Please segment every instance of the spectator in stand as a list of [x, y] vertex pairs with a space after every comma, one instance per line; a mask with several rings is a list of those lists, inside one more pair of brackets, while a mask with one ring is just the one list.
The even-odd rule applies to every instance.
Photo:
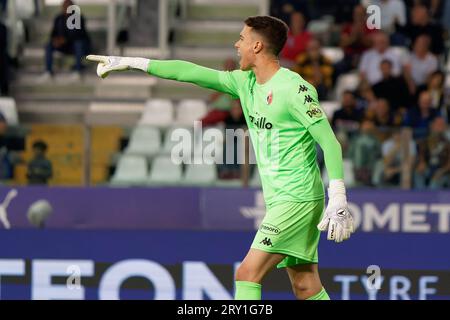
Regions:
[[439, 110], [432, 108], [432, 99], [430, 93], [424, 90], [419, 96], [418, 105], [414, 107], [409, 110], [404, 121], [404, 125], [413, 128], [414, 136], [415, 140], [416, 139], [424, 138], [428, 134], [428, 130], [432, 121], [441, 114], [440, 113]]
[[365, 116], [368, 119], [373, 121], [377, 128], [384, 130], [386, 130], [401, 124], [400, 120], [394, 117], [394, 115], [391, 111], [389, 102], [385, 99], [377, 99], [375, 102], [368, 106]]
[[415, 144], [412, 139], [405, 145], [409, 147], [406, 155], [405, 150], [405, 146], [403, 143], [400, 131], [396, 130], [392, 134], [390, 138], [385, 141], [382, 145], [383, 166], [382, 175], [375, 178], [378, 184], [385, 185], [399, 185], [400, 183], [402, 170], [405, 165], [411, 166], [413, 163], [417, 153]]
[[372, 43], [369, 35], [375, 32], [367, 27], [367, 16], [365, 7], [361, 5], [356, 5], [353, 10], [353, 22], [344, 24], [342, 27], [340, 39], [340, 45], [344, 52], [344, 58], [335, 65], [335, 80], [340, 75], [354, 69], [358, 66], [361, 55], [370, 48]]
[[332, 88], [333, 65], [330, 59], [329, 59], [321, 53], [321, 44], [319, 40], [313, 38], [308, 43], [306, 52], [297, 57], [295, 66], [293, 67], [293, 71], [299, 73], [302, 77], [316, 88], [320, 100], [326, 100], [329, 92]]
[[444, 35], [442, 27], [440, 24], [432, 22], [427, 8], [423, 5], [417, 5], [413, 7], [411, 14], [411, 22], [404, 27], [399, 30], [410, 40], [410, 44], [414, 44], [417, 37], [423, 34], [428, 35], [431, 40], [430, 50], [433, 54], [438, 55], [442, 54], [444, 51]]
[[430, 74], [438, 69], [438, 61], [435, 55], [432, 54], [429, 50], [430, 42], [430, 38], [426, 34], [422, 34], [416, 38], [415, 42], [413, 46], [413, 51], [410, 55], [404, 67], [404, 71], [405, 77], [409, 83], [410, 91], [414, 93], [418, 86], [425, 84]]
[[438, 70], [429, 75], [427, 83], [422, 85], [417, 88], [417, 97], [422, 93], [420, 92], [427, 91], [431, 95], [432, 101], [432, 108], [441, 110], [442, 115], [447, 115], [447, 122], [448, 120], [448, 113], [445, 109], [444, 100], [444, 88], [445, 74], [441, 71]]
[[411, 97], [410, 93], [408, 89], [408, 85], [403, 76], [396, 77], [392, 75], [392, 64], [390, 60], [384, 59], [380, 64], [380, 68], [382, 75], [382, 80], [374, 85], [372, 88], [374, 93], [377, 98], [383, 98], [387, 100], [391, 106], [392, 112], [396, 113], [399, 112], [403, 115], [411, 104]]
[[75, 55], [75, 64], [73, 67], [73, 80], [80, 80], [80, 74], [82, 70], [82, 58], [89, 52], [90, 40], [86, 29], [84, 17], [81, 15], [80, 29], [69, 29], [67, 23], [70, 16], [67, 9], [74, 4], [71, 0], [65, 0], [62, 5], [62, 10], [60, 14], [55, 17], [52, 31], [50, 37], [50, 41], [46, 47], [46, 72], [42, 78], [42, 81], [49, 81], [53, 75], [53, 52], [58, 51], [68, 55]]
[[392, 73], [394, 77], [400, 75], [401, 69], [401, 59], [397, 53], [389, 47], [389, 39], [386, 33], [380, 31], [372, 35], [373, 41], [373, 48], [363, 53], [359, 66], [360, 77], [362, 81], [368, 81], [371, 86], [382, 80], [382, 74], [380, 68], [381, 61], [386, 60], [390, 60], [392, 64]]
[[[223, 93], [217, 92], [213, 92], [208, 99], [208, 103], [212, 108], [201, 120], [204, 126], [212, 125], [217, 123], [222, 122], [229, 116], [229, 113], [233, 105], [237, 104], [240, 105], [239, 101], [234, 100], [228, 95]], [[236, 62], [231, 58], [229, 58], [224, 61], [223, 67], [224, 71], [232, 71], [236, 69]]]
[[429, 14], [432, 21], [438, 21], [442, 19], [443, 13], [445, 9], [445, 4], [449, 1], [443, 0], [403, 0], [405, 3], [407, 7], [408, 16], [408, 20], [410, 20], [411, 14], [413, 8], [418, 5], [422, 5], [428, 8]]
[[365, 110], [369, 107], [368, 106], [376, 102], [377, 98], [374, 93], [372, 87], [366, 82], [362, 82], [358, 87], [355, 93], [356, 98], [357, 102], [357, 108], [361, 110]]
[[281, 19], [288, 24], [289, 24], [292, 13], [296, 11], [304, 13], [306, 19], [309, 20], [310, 16], [310, 3], [308, 3], [308, 0], [298, 0], [294, 1], [290, 0], [277, 0], [275, 1], [270, 1], [270, 14]]
[[[230, 137], [227, 136], [224, 142], [223, 164], [218, 165], [218, 173], [220, 179], [239, 179], [241, 175], [241, 164], [240, 166], [238, 156], [239, 140], [237, 136], [233, 135], [231, 144], [229, 143]], [[230, 132], [227, 130], [233, 130], [242, 129], [246, 129], [246, 124], [241, 105], [239, 104], [234, 104], [231, 109], [228, 116], [224, 121], [226, 132]], [[233, 162], [228, 164], [227, 160], [227, 154], [231, 154], [230, 153], [234, 155]]]
[[47, 184], [49, 179], [52, 177], [52, 163], [46, 158], [47, 144], [41, 140], [37, 140], [33, 145], [33, 158], [28, 165], [28, 169], [27, 173], [28, 183], [31, 185]]
[[294, 65], [297, 56], [305, 51], [310, 40], [312, 36], [305, 28], [306, 23], [304, 15], [300, 12], [296, 11], [291, 14], [290, 23], [290, 28], [288, 33], [288, 37], [284, 48], [281, 53], [281, 59], [284, 66], [290, 68]]
[[341, 109], [335, 111], [332, 118], [332, 126], [337, 130], [343, 130], [347, 132], [355, 131], [359, 129], [360, 123], [363, 118], [363, 114], [361, 110], [357, 109], [356, 99], [354, 93], [348, 90], [343, 93], [342, 98], [342, 104]]
[[360, 185], [367, 186], [372, 186], [372, 178], [375, 167], [381, 156], [380, 143], [375, 134], [376, 130], [373, 121], [367, 120], [363, 120], [361, 124], [360, 130], [351, 143], [349, 153], [354, 166], [355, 179]]
[[428, 186], [429, 188], [436, 189], [442, 188], [446, 186], [450, 188], [450, 143], [445, 136], [447, 126], [444, 118], [440, 117], [436, 117], [432, 122], [429, 136], [418, 142], [418, 160], [414, 174], [414, 182], [415, 188], [422, 189]]

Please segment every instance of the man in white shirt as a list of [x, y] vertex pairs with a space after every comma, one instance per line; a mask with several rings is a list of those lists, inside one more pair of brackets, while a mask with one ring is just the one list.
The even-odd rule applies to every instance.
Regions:
[[412, 80], [415, 86], [420, 86], [426, 82], [430, 74], [438, 69], [438, 61], [435, 55], [432, 54], [429, 50], [431, 40], [427, 34], [423, 34], [417, 37], [413, 47], [413, 51], [410, 55], [405, 65], [405, 74], [408, 81]]
[[373, 44], [372, 48], [364, 53], [359, 64], [359, 70], [362, 80], [367, 80], [371, 86], [382, 80], [382, 74], [380, 68], [381, 61], [386, 59], [391, 61], [392, 65], [392, 72], [394, 76], [398, 76], [400, 74], [402, 66], [401, 57], [391, 48], [389, 48], [389, 39], [386, 33], [380, 31], [372, 35]]

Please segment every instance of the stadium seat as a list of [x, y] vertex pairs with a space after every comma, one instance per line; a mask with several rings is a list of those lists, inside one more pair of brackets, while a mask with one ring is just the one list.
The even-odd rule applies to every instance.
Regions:
[[344, 53], [342, 49], [338, 47], [325, 47], [323, 48], [322, 49], [322, 54], [331, 60], [332, 63], [334, 64], [342, 60], [344, 56]]
[[119, 160], [116, 170], [111, 180], [111, 185], [116, 186], [122, 185], [126, 186], [131, 185], [144, 185], [148, 174], [147, 161], [145, 157], [136, 155], [123, 155]]
[[222, 129], [218, 127], [212, 127], [210, 128], [203, 129], [203, 133], [202, 137], [194, 137], [193, 149], [194, 155], [194, 161], [199, 161], [203, 163], [204, 160], [208, 164], [218, 163], [223, 160], [224, 133]]
[[345, 90], [356, 90], [357, 87], [360, 81], [357, 73], [348, 73], [350, 74], [346, 74], [339, 76], [336, 86], [336, 99], [337, 101], [341, 101], [342, 95]]
[[[171, 155], [173, 148], [181, 143], [184, 150], [191, 156], [193, 148], [192, 143], [192, 129], [189, 128], [173, 127], [165, 131], [163, 145], [161, 153], [165, 155]], [[190, 143], [186, 143], [185, 139], [190, 139]]]
[[146, 125], [163, 128], [169, 127], [173, 122], [173, 104], [170, 100], [166, 99], [153, 99], [147, 101], [144, 111], [139, 121], [139, 125]]
[[150, 173], [147, 180], [147, 184], [152, 185], [175, 185], [180, 183], [182, 179], [182, 168], [181, 164], [175, 164], [172, 160], [170, 156], [157, 156], [153, 161], [151, 168]]
[[161, 135], [159, 129], [153, 127], [143, 126], [137, 126], [133, 131], [131, 135], [129, 143], [125, 151], [126, 154], [142, 155], [150, 158], [154, 156], [159, 153], [161, 146]]
[[177, 107], [176, 118], [176, 122], [175, 120], [176, 125], [193, 127], [195, 121], [200, 120], [207, 112], [207, 107], [206, 103], [202, 100], [192, 99], [186, 99], [179, 102]]
[[215, 165], [201, 164], [191, 164], [186, 167], [186, 172], [183, 178], [183, 184], [188, 185], [192, 185], [207, 186], [212, 185], [216, 182], [217, 178], [217, 171]]
[[323, 34], [329, 32], [329, 30], [331, 26], [332, 23], [328, 20], [322, 19], [318, 20], [313, 20], [308, 23], [307, 30], [312, 33], [315, 34]]
[[332, 119], [334, 112], [340, 108], [340, 102], [336, 101], [323, 101], [321, 102], [320, 103], [320, 107], [321, 106], [327, 116], [328, 119]]
[[15, 100], [13, 98], [5, 97], [1, 97], [0, 100], [0, 111], [4, 116], [5, 117], [8, 124], [9, 125], [18, 125], [19, 121], [18, 120], [18, 112], [17, 112]]

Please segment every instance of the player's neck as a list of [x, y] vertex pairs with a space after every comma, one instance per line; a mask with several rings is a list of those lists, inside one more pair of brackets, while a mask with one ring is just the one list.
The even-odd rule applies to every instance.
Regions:
[[252, 68], [256, 78], [256, 82], [261, 85], [264, 84], [270, 80], [277, 72], [280, 68], [280, 66], [278, 60], [273, 59], [269, 60], [265, 60], [255, 64], [256, 65]]

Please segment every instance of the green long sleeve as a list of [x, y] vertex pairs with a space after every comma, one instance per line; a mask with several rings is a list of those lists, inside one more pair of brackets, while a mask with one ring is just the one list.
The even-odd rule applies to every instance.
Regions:
[[202, 87], [207, 88], [226, 93], [232, 94], [229, 89], [221, 80], [221, 71], [216, 70], [200, 66], [190, 62], [177, 60], [151, 60], [148, 70], [148, 73], [157, 77], [184, 82], [192, 83]]
[[322, 149], [324, 154], [325, 164], [328, 174], [330, 180], [339, 179], [343, 179], [343, 166], [342, 149], [340, 144], [336, 138], [334, 133], [327, 119], [323, 119], [309, 127], [308, 130], [314, 139], [320, 146]]

